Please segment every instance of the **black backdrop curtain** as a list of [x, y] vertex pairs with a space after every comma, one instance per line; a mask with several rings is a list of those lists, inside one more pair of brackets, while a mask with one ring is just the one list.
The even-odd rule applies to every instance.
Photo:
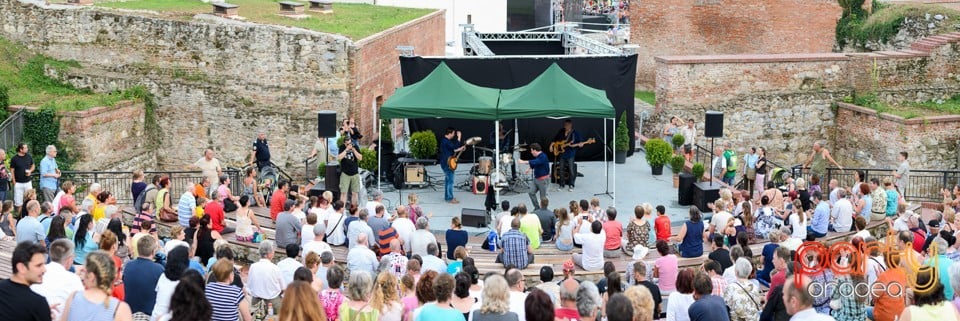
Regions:
[[[617, 118], [626, 111], [630, 146], [634, 145], [634, 92], [637, 55], [628, 56], [590, 57], [571, 56], [539, 58], [511, 57], [481, 58], [448, 58], [400, 57], [402, 78], [405, 86], [415, 83], [424, 78], [443, 61], [459, 76], [474, 85], [503, 89], [517, 88], [529, 83], [555, 62], [568, 74], [588, 86], [605, 91], [616, 111]], [[463, 131], [464, 139], [476, 136], [483, 137], [483, 146], [492, 146], [490, 139], [494, 126], [493, 122], [459, 119], [418, 118], [410, 120], [410, 132], [428, 130], [441, 134], [449, 125]], [[540, 118], [538, 119], [518, 119], [519, 143], [539, 143], [546, 148], [562, 125], [564, 120]], [[603, 119], [573, 118], [574, 128], [585, 139], [595, 137], [598, 143], [585, 146], [577, 155], [578, 160], [603, 160]], [[607, 139], [612, 141], [616, 123], [607, 123]], [[506, 129], [514, 128], [514, 120], [502, 120]], [[464, 159], [472, 156], [469, 150], [464, 153]], [[607, 159], [612, 160], [612, 154], [608, 154]], [[529, 153], [522, 158], [529, 159]]]

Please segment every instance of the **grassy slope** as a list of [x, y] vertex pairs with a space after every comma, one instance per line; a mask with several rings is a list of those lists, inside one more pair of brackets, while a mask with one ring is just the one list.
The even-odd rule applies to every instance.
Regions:
[[9, 87], [10, 105], [23, 105], [53, 108], [59, 110], [79, 110], [99, 106], [112, 106], [123, 98], [121, 94], [98, 94], [85, 90], [79, 90], [44, 75], [44, 66], [50, 66], [61, 70], [80, 66], [75, 62], [62, 62], [40, 55], [36, 55], [17, 43], [0, 38], [0, 82]]
[[[306, 11], [310, 18], [300, 19], [292, 19], [278, 15], [279, 5], [277, 0], [229, 0], [228, 3], [239, 5], [239, 15], [253, 22], [298, 27], [323, 32], [340, 34], [355, 40], [358, 40], [430, 13], [433, 9], [418, 9], [378, 6], [363, 4], [348, 4], [334, 3], [334, 14], [323, 14]], [[113, 8], [152, 10], [180, 19], [188, 19], [194, 14], [212, 12], [212, 5], [203, 3], [199, 0], [130, 0], [121, 2], [99, 2], [98, 6]], [[301, 2], [309, 5], [306, 1]]]
[[872, 39], [889, 39], [898, 33], [899, 28], [905, 17], [918, 18], [923, 19], [928, 13], [932, 16], [938, 14], [946, 16], [937, 32], [944, 33], [948, 33], [954, 31], [951, 27], [958, 16], [960, 16], [960, 11], [955, 10], [938, 5], [928, 4], [894, 4], [890, 5], [886, 5], [872, 14], [865, 20], [860, 28], [861, 37]]
[[882, 101], [874, 95], [865, 95], [859, 96], [854, 99], [844, 99], [849, 103], [873, 109], [881, 113], [886, 113], [899, 116], [908, 119], [926, 116], [953, 115], [960, 114], [960, 93], [947, 100], [939, 101], [933, 100], [920, 103], [904, 103], [892, 106]]
[[656, 105], [656, 102], [655, 93], [650, 91], [635, 91], [635, 98], [639, 99], [643, 101], [652, 105]]

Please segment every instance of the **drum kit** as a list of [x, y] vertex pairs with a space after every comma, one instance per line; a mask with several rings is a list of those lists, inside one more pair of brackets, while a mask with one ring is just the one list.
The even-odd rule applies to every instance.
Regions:
[[[514, 162], [514, 157], [513, 152], [505, 152], [501, 151], [499, 155], [499, 164], [495, 163], [493, 155], [497, 152], [493, 149], [476, 145], [482, 139], [479, 137], [472, 137], [467, 140], [465, 144], [474, 148], [474, 164], [470, 170], [470, 178], [460, 186], [468, 185], [474, 194], [482, 194], [486, 193], [487, 189], [492, 187], [496, 191], [507, 190], [514, 191], [520, 189], [529, 188], [529, 183], [527, 179], [521, 178], [522, 175], [512, 179], [507, 172], [510, 167]], [[506, 150], [513, 150], [519, 152], [527, 151], [528, 147], [527, 143], [513, 146], [506, 146]], [[480, 154], [476, 154], [479, 150]]]

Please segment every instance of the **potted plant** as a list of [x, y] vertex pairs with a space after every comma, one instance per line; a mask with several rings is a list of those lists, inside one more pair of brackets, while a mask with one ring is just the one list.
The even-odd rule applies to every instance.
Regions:
[[692, 167], [691, 172], [695, 177], [697, 182], [698, 181], [702, 181], [705, 170], [704, 164], [700, 162], [696, 162]]
[[614, 147], [615, 151], [615, 164], [624, 164], [627, 153], [629, 150], [629, 135], [626, 120], [626, 114], [624, 111], [619, 119], [615, 134], [616, 136], [616, 142]]
[[674, 150], [679, 150], [684, 145], [685, 141], [685, 137], [681, 134], [678, 133], [673, 135], [671, 142], [674, 148]]
[[411, 135], [409, 143], [410, 151], [413, 157], [419, 159], [430, 159], [435, 158], [438, 148], [438, 144], [436, 136], [432, 131], [426, 130], [422, 131], [416, 132]]
[[674, 155], [670, 160], [670, 165], [673, 172], [673, 187], [678, 189], [679, 185], [679, 174], [683, 171], [685, 163], [685, 158], [680, 155]]
[[646, 144], [646, 159], [649, 165], [651, 166], [653, 175], [662, 175], [663, 165], [669, 161], [673, 154], [671, 146], [665, 141], [659, 138], [655, 138], [647, 141]]

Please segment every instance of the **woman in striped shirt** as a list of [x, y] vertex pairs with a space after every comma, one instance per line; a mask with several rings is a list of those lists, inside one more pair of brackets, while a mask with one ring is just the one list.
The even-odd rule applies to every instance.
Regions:
[[245, 300], [243, 290], [235, 286], [231, 285], [234, 277], [234, 269], [232, 263], [226, 259], [220, 259], [213, 265], [212, 272], [217, 281], [206, 284], [206, 296], [213, 308], [213, 315], [211, 320], [216, 321], [235, 321], [241, 319], [244, 321], [252, 321], [249, 302]]

